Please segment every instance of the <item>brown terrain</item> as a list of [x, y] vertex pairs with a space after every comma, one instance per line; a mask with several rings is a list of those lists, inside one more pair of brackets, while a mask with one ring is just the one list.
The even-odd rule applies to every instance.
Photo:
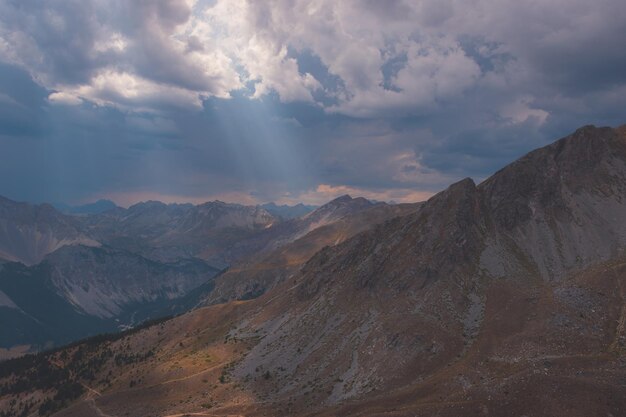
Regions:
[[314, 416], [626, 416], [626, 129], [585, 127], [551, 145], [528, 154], [477, 186], [469, 179], [462, 180], [418, 206], [398, 208], [397, 216], [375, 226], [349, 227], [362, 233], [344, 237], [341, 225], [329, 226], [272, 251], [220, 277], [222, 288], [242, 294], [253, 290], [256, 281], [270, 289], [257, 298], [203, 307], [173, 319], [118, 335], [100, 337], [34, 356], [27, 356], [0, 364], [0, 416], [53, 415], [57, 417]]

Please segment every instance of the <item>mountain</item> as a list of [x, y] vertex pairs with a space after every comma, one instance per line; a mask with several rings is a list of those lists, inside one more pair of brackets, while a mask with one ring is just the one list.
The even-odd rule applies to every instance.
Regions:
[[286, 219], [286, 220], [304, 216], [317, 208], [317, 206], [310, 205], [306, 205], [299, 203], [293, 206], [285, 205], [277, 205], [272, 202], [261, 205], [263, 206], [260, 206], [274, 216], [279, 218]]
[[84, 215], [93, 214], [97, 214], [101, 213], [118, 208], [116, 204], [110, 200], [105, 199], [101, 199], [95, 202], [76, 206], [74, 206], [61, 203], [55, 203], [54, 206], [57, 210], [67, 214], [80, 214]]
[[343, 196], [322, 206], [302, 217], [287, 220], [275, 217], [260, 206], [246, 206], [215, 201], [194, 206], [190, 204], [167, 204], [152, 201], [138, 204], [125, 209], [118, 209], [97, 215], [81, 218], [83, 229], [100, 242], [134, 252], [151, 259], [162, 261], [173, 261], [177, 259], [195, 257], [200, 258], [219, 268], [223, 268], [276, 249], [301, 237], [317, 228], [334, 222], [373, 205], [365, 199]]
[[243, 300], [255, 298], [282, 282], [289, 276], [298, 271], [307, 260], [323, 247], [336, 245], [353, 236], [393, 217], [399, 216], [415, 211], [419, 204], [411, 204], [389, 205], [384, 203], [372, 204], [365, 199], [343, 196], [317, 209], [315, 214], [279, 222], [252, 235], [240, 242], [232, 249], [231, 258], [236, 260], [209, 287], [199, 288], [186, 298], [187, 305], [193, 307], [225, 302], [233, 300]]
[[50, 205], [46, 204], [38, 205], [16, 202], [0, 196], [0, 258], [5, 260], [21, 262], [28, 266], [38, 263], [48, 254], [64, 246], [77, 244], [91, 246], [99, 246], [98, 242], [82, 231], [78, 222], [70, 216], [64, 215], [59, 212]]
[[374, 206], [371, 202], [363, 198], [353, 198], [348, 195], [344, 195], [328, 202], [302, 217], [279, 222], [246, 239], [231, 250], [231, 259], [240, 260], [248, 258], [252, 255], [256, 258], [262, 256], [298, 239], [317, 229], [348, 218]]
[[183, 204], [165, 204], [154, 200], [137, 204], [125, 209], [120, 208], [81, 219], [84, 229], [100, 241], [109, 245], [126, 249], [156, 260], [171, 261], [182, 258], [199, 257], [223, 268], [231, 262], [228, 252], [229, 247], [274, 224], [278, 220], [265, 210], [257, 206], [246, 206], [215, 201], [199, 205]]
[[215, 280], [215, 287], [199, 301], [197, 305], [206, 305], [238, 299], [247, 299], [254, 298], [266, 292], [299, 271], [303, 264], [322, 248], [337, 245], [357, 234], [393, 218], [416, 211], [421, 203], [390, 205], [384, 203], [372, 204], [363, 204], [364, 199], [354, 199], [344, 196], [332, 201], [317, 209], [317, 213], [296, 219], [277, 227], [283, 234], [277, 234], [264, 249], [259, 251], [251, 258], [235, 264], [226, 272]]
[[108, 331], [118, 330], [137, 324], [147, 319], [182, 312], [170, 309], [172, 301], [187, 295], [190, 291], [202, 285], [207, 285], [219, 271], [196, 259], [180, 261], [169, 264], [159, 263], [122, 250], [106, 247], [66, 246], [47, 256], [43, 262], [29, 268], [19, 263], [7, 263], [0, 266], [0, 321], [3, 329], [0, 339], [0, 347], [9, 348], [18, 345], [29, 345], [33, 347], [48, 347]]
[[[0, 364], [0, 403], [10, 416], [33, 411], [58, 417], [116, 415], [151, 416], [218, 415], [395, 416], [619, 416], [626, 407], [626, 127], [614, 129], [585, 126], [568, 137], [526, 155], [477, 186], [470, 178], [460, 181], [399, 217], [392, 217], [333, 246], [320, 248], [304, 265], [256, 299], [213, 305], [128, 334], [88, 341], [63, 349]], [[327, 220], [323, 211], [310, 217]]]
[[[10, 349], [6, 357], [26, 349], [36, 350], [57, 345], [105, 331], [114, 331], [138, 324], [144, 320], [172, 314], [178, 314], [196, 306], [220, 301], [257, 296], [283, 279], [286, 273], [298, 266], [291, 260], [288, 264], [274, 263], [271, 279], [266, 275], [262, 282], [256, 275], [244, 277], [240, 270], [249, 262], [254, 264], [266, 258], [271, 251], [286, 245], [319, 226], [332, 223], [369, 206], [358, 199], [344, 198], [342, 203], [332, 202], [323, 209], [323, 222], [316, 216], [311, 217], [316, 224], [308, 220], [280, 221], [259, 207], [213, 202], [196, 206], [189, 204], [167, 204], [153, 201], [136, 204], [128, 209], [118, 208], [94, 215], [66, 216], [45, 205], [51, 215], [27, 217], [21, 227], [52, 227], [52, 220], [58, 219], [72, 226], [76, 235], [88, 237], [86, 241], [100, 246], [86, 247], [78, 240], [64, 242], [65, 246], [58, 245], [37, 262], [25, 266], [8, 264], [0, 272], [0, 320], [8, 328], [0, 338], [0, 349]], [[318, 235], [318, 242], [300, 254], [299, 263], [306, 261], [323, 244], [335, 244], [342, 238], [329, 230]], [[232, 274], [221, 274], [218, 287], [215, 279], [220, 269], [235, 261], [236, 285], [231, 278]], [[363, 222], [353, 230], [362, 230], [369, 225]], [[32, 210], [39, 207], [24, 205]], [[351, 224], [358, 224], [355, 217]], [[350, 235], [345, 230], [342, 236]]]

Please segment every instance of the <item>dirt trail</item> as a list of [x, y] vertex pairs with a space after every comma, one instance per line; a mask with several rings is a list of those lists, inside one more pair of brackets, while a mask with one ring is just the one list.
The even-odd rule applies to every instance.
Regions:
[[199, 412], [189, 412], [191, 413], [174, 414], [163, 416], [161, 417], [178, 417], [195, 416], [199, 416], [218, 417], [244, 417], [240, 415], [215, 414], [211, 414]]
[[[135, 392], [157, 387], [172, 383], [184, 381], [195, 377], [211, 371], [224, 366], [224, 364], [219, 364], [214, 366], [210, 367], [198, 372], [182, 377], [174, 379], [168, 380], [154, 384], [143, 386], [136, 387], [128, 389], [114, 391], [110, 392], [111, 395], [115, 395], [120, 393]], [[104, 395], [106, 396], [110, 393], [106, 393]]]
[[101, 392], [98, 391], [90, 387], [83, 383], [80, 383], [83, 387], [84, 388], [90, 392], [91, 394], [95, 394], [98, 397], [102, 396]]
[[116, 417], [116, 416], [108, 414], [102, 411], [97, 405], [95, 401], [95, 398], [91, 398], [87, 401], [89, 405], [95, 412], [96, 412], [98, 416], [103, 417]]

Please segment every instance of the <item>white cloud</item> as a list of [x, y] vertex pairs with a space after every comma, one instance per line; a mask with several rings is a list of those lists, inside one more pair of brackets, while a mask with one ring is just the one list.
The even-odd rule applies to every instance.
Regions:
[[197, 92], [170, 85], [159, 84], [132, 74], [123, 72], [105, 71], [93, 77], [87, 84], [75, 86], [66, 86], [66, 90], [55, 94], [65, 97], [80, 97], [100, 105], [115, 105], [126, 109], [138, 111], [149, 111], [156, 107], [171, 106], [194, 109], [202, 107], [201, 95]]
[[508, 119], [513, 123], [522, 123], [532, 119], [539, 125], [542, 125], [546, 120], [549, 115], [549, 113], [541, 109], [531, 107], [531, 98], [527, 96], [518, 99], [503, 106], [500, 113], [502, 116]]
[[48, 101], [54, 104], [67, 105], [79, 105], [83, 102], [81, 98], [77, 96], [70, 93], [60, 91], [62, 92], [57, 92], [51, 93], [48, 97]]
[[[327, 111], [362, 117], [386, 115], [425, 114], [470, 94], [502, 95], [494, 104], [499, 105], [509, 94], [509, 119], [519, 121], [530, 116], [545, 120], [545, 109], [527, 109], [525, 117], [520, 111], [518, 97], [530, 97], [530, 102], [563, 86], [582, 89], [595, 84], [621, 82], [626, 60], [621, 44], [625, 35], [626, 3], [618, 0], [600, 0], [594, 3], [578, 0], [556, 0], [548, 2], [504, 0], [391, 0], [383, 2], [348, 0], [276, 0], [272, 1], [218, 0], [211, 2], [189, 0], [137, 1], [131, 2], [93, 0], [76, 3], [37, 2], [19, 7], [12, 3], [0, 4], [0, 48], [5, 60], [24, 66], [44, 87], [69, 95], [80, 92], [82, 98], [101, 104], [127, 106], [137, 103], [144, 109], [156, 98], [155, 108], [170, 94], [174, 98], [167, 103], [197, 109], [205, 97], [229, 98], [233, 91], [248, 88], [253, 99], [275, 91], [283, 102], [306, 102], [325, 107]], [[304, 51], [318, 59], [335, 83], [324, 82], [324, 74], [302, 69]], [[591, 56], [585, 60], [583, 51]]]
[[196, 48], [190, 46], [197, 20], [192, 13], [195, 2], [186, 0], [124, 2], [92, 0], [73, 4], [63, 2], [21, 5], [6, 3], [0, 4], [0, 48], [4, 60], [25, 67], [43, 87], [57, 91], [49, 97], [52, 103], [76, 104], [79, 97], [101, 105], [113, 105], [131, 109], [138, 104], [140, 111], [150, 108], [157, 108], [163, 104], [191, 108], [201, 108], [202, 98], [210, 96], [228, 98], [231, 91], [241, 88], [240, 78], [231, 60], [211, 38], [195, 39]]

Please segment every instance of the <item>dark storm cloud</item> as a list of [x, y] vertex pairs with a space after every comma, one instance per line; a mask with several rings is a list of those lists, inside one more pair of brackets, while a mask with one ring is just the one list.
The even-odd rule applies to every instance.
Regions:
[[317, 202], [343, 192], [361, 193], [376, 199], [412, 199], [440, 189], [456, 179], [471, 175], [479, 180], [531, 149], [563, 136], [583, 124], [617, 125], [626, 122], [626, 3], [618, 0], [529, 2], [508, 0], [336, 1], [277, 0], [273, 2], [164, 0], [8, 1], [0, 5], [0, 194], [31, 200], [75, 201], [108, 196], [127, 202], [142, 198], [200, 199], [212, 197], [245, 201], [306, 199]]
[[41, 111], [41, 105], [45, 102], [48, 92], [44, 89], [32, 81], [29, 75], [22, 69], [9, 65], [0, 63], [0, 135], [12, 136], [19, 137], [37, 135], [42, 133], [41, 119], [43, 115]]
[[99, 7], [98, 2], [81, 1], [75, 0], [47, 2], [36, 0], [9, 0], [0, 4], [0, 32], [5, 43], [4, 48], [5, 59], [20, 63], [36, 77], [41, 77], [45, 83], [72, 84], [88, 82], [97, 70], [117, 60], [119, 56], [113, 51], [96, 51], [98, 42], [107, 38], [112, 34], [112, 30], [106, 26], [106, 20], [110, 17], [108, 8]]

